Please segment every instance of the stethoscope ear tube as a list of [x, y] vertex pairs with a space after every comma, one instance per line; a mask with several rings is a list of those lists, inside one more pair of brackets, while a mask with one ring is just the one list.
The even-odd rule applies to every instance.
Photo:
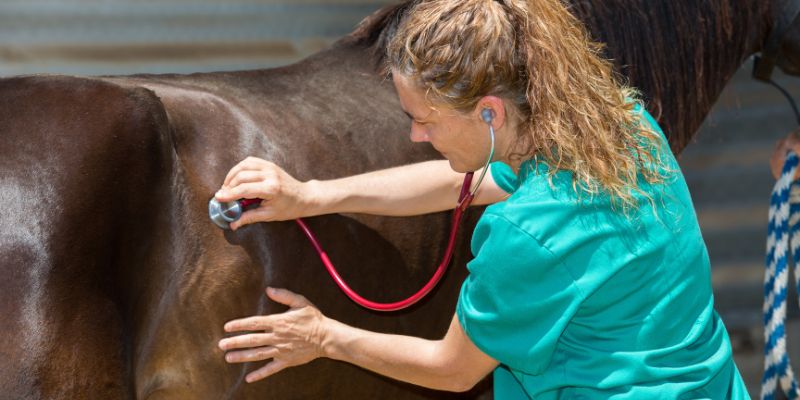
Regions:
[[[472, 196], [474, 196], [478, 189], [483, 179], [489, 168], [489, 164], [490, 164], [494, 156], [495, 148], [495, 135], [493, 127], [490, 120], [486, 122], [489, 126], [491, 146], [489, 155], [485, 163], [484, 167], [474, 188], [471, 193]], [[489, 109], [484, 109], [485, 112]]]

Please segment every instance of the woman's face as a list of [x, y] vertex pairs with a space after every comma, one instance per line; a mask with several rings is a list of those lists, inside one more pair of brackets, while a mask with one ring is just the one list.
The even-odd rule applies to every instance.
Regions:
[[490, 151], [491, 142], [487, 124], [480, 119], [479, 112], [461, 113], [443, 104], [432, 104], [430, 100], [425, 98], [425, 93], [407, 77], [398, 73], [392, 73], [393, 81], [398, 93], [402, 108], [411, 121], [410, 139], [415, 142], [430, 142], [433, 147], [449, 160], [451, 168], [458, 172], [468, 172], [482, 168]]

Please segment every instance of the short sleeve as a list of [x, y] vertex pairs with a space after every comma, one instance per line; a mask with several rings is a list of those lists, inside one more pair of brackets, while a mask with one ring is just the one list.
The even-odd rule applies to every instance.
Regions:
[[514, 173], [510, 166], [500, 161], [495, 161], [490, 164], [490, 172], [493, 179], [498, 186], [506, 192], [510, 194], [517, 190], [519, 186], [518, 178]]
[[562, 333], [583, 299], [572, 277], [560, 261], [529, 234], [501, 216], [485, 212], [473, 233], [473, 253], [477, 256], [467, 265], [470, 273], [462, 286], [456, 312], [462, 327], [475, 345], [498, 362], [525, 373], [535, 375], [545, 370]]

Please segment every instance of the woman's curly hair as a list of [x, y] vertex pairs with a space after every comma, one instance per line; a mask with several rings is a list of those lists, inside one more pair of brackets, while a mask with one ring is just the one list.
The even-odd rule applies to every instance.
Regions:
[[494, 95], [511, 102], [522, 123], [516, 144], [508, 157], [517, 160], [535, 157], [549, 166], [549, 176], [561, 170], [572, 171], [575, 192], [593, 195], [604, 192], [625, 208], [638, 204], [634, 197], [637, 192], [652, 200], [640, 187], [640, 178], [649, 183], [662, 182], [670, 171], [659, 155], [669, 150], [656, 132], [633, 111], [640, 98], [635, 89], [626, 86], [614, 71], [611, 63], [600, 55], [604, 46], [591, 40], [588, 31], [560, 0], [421, 0], [407, 13], [387, 47], [387, 70], [410, 77], [427, 93], [431, 101], [443, 103], [460, 112], [471, 112], [483, 96]]

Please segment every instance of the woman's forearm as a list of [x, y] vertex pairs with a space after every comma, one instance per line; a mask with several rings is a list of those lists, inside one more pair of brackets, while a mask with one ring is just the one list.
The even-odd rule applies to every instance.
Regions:
[[354, 364], [382, 375], [421, 386], [439, 390], [458, 391], [468, 390], [475, 383], [465, 381], [464, 377], [450, 372], [458, 369], [447, 365], [447, 358], [439, 354], [440, 342], [412, 337], [377, 333], [362, 330], [329, 319], [325, 337], [322, 346], [324, 356], [330, 358]]
[[314, 180], [307, 183], [315, 195], [313, 214], [348, 213], [362, 213], [393, 216], [406, 216], [430, 213], [454, 208], [456, 203], [463, 175], [452, 171], [447, 160], [436, 160], [375, 171], [328, 181], [320, 181]]
[[[455, 209], [464, 178], [464, 174], [453, 171], [447, 160], [436, 160], [396, 167], [328, 181], [313, 180], [306, 183], [313, 194], [311, 215], [317, 215], [335, 213], [362, 213], [391, 216], [410, 216]], [[502, 200], [508, 195], [497, 187], [488, 172], [473, 202], [474, 205], [491, 204]], [[473, 185], [482, 170], [477, 170]]]

